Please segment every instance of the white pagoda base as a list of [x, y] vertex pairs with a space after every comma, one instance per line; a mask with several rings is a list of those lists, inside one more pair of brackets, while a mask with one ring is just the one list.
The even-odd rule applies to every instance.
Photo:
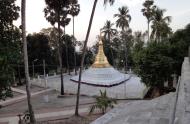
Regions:
[[[114, 67], [108, 67], [106, 68], [90, 68], [86, 70], [82, 73], [81, 83], [94, 86], [105, 87], [110, 87], [114, 86], [119, 85], [130, 79], [130, 75], [121, 73], [113, 68]], [[79, 76], [80, 75], [78, 75], [73, 77], [72, 76], [71, 81], [76, 82], [78, 82]]]
[[[148, 90], [148, 88], [140, 81], [141, 79], [139, 77], [126, 75], [126, 77], [130, 77], [127, 80], [119, 84], [111, 85], [113, 86], [109, 85], [105, 86], [101, 85], [98, 86], [97, 84], [93, 85], [89, 84], [81, 83], [81, 89], [80, 91], [81, 95], [94, 96], [99, 96], [100, 94], [100, 90], [104, 91], [105, 90], [106, 90], [108, 97], [119, 99], [143, 99], [146, 94]], [[75, 87], [74, 89], [75, 89], [75, 90], [70, 90], [74, 88], [72, 88], [67, 89], [68, 92], [71, 92], [75, 94], [76, 92], [76, 87], [77, 89], [78, 84], [77, 82], [73, 82], [71, 81], [72, 84], [71, 85]]]

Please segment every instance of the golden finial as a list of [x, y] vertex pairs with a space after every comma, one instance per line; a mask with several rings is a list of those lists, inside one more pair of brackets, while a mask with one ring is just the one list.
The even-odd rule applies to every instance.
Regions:
[[110, 67], [110, 63], [109, 65], [107, 58], [104, 53], [102, 39], [103, 35], [104, 34], [100, 32], [99, 40], [99, 44], [98, 53], [96, 56], [94, 64], [93, 63], [92, 68], [101, 68]]

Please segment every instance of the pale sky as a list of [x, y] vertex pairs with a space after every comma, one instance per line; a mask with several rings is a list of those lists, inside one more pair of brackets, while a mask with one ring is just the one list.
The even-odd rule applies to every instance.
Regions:
[[[111, 6], [104, 7], [103, 4], [103, 0], [98, 0], [98, 1], [95, 13], [88, 44], [91, 45], [95, 42], [96, 38], [96, 37], [99, 33], [100, 28], [102, 28], [107, 20], [111, 20], [113, 22], [116, 20], [113, 18], [113, 14], [118, 13], [118, 8], [125, 5], [129, 7], [129, 13], [131, 14], [132, 18], [130, 25], [133, 31], [143, 31], [147, 30], [147, 22], [146, 18], [142, 15], [141, 9], [143, 8], [142, 4], [145, 0], [114, 0], [116, 1], [114, 5], [110, 7]], [[167, 10], [168, 11], [164, 14], [168, 16], [172, 16], [172, 22], [170, 25], [174, 32], [177, 29], [182, 28], [189, 23], [190, 23], [190, 0], [155, 0], [155, 4], [161, 8], [163, 8]], [[51, 27], [50, 23], [48, 23], [44, 17], [44, 14], [43, 10], [45, 6], [45, 0], [26, 0], [26, 29], [28, 33], [39, 32], [43, 28]], [[78, 0], [80, 5], [81, 10], [79, 14], [75, 19], [75, 36], [78, 40], [83, 41], [85, 38], [92, 8], [94, 0]], [[72, 34], [72, 21], [66, 28], [66, 33], [68, 34]], [[15, 25], [19, 26], [21, 24], [20, 17], [15, 23]], [[17, 0], [16, 2], [20, 7], [20, 1], [22, 0]]]

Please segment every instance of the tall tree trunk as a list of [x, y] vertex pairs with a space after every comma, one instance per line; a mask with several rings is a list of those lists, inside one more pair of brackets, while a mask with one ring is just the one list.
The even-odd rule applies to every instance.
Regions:
[[66, 59], [67, 69], [70, 76], [70, 69], [69, 64], [69, 60], [68, 57], [69, 59], [68, 54], [68, 45], [66, 40], [66, 36], [65, 29], [66, 29], [64, 25], [64, 38], [66, 49]]
[[20, 64], [16, 65], [18, 66], [18, 80], [19, 84], [21, 84], [21, 80], [20, 69]]
[[125, 42], [125, 73], [127, 73], [127, 66], [128, 68], [127, 59], [127, 45], [126, 47], [127, 44]]
[[22, 32], [22, 40], [23, 44], [24, 58], [25, 73], [26, 83], [26, 89], [27, 95], [28, 109], [30, 117], [30, 121], [32, 124], [36, 123], [36, 120], [35, 119], [33, 110], [31, 102], [30, 84], [29, 79], [28, 61], [27, 45], [26, 36], [26, 25], [25, 18], [25, 14], [26, 0], [22, 0], [21, 7], [21, 16]]
[[81, 80], [82, 72], [84, 61], [86, 50], [88, 40], [90, 32], [93, 19], [95, 10], [96, 9], [96, 5], [98, 0], [94, 0], [94, 3], [90, 19], [88, 28], [85, 41], [84, 44], [82, 55], [81, 66], [80, 65], [79, 78], [78, 82], [77, 97], [76, 102], [75, 115], [78, 116], [79, 116], [78, 110], [79, 106], [79, 102], [80, 90]]
[[111, 40], [110, 35], [108, 32], [108, 36], [110, 48], [112, 59], [113, 67], [115, 67], [114, 56], [113, 55], [113, 51], [111, 47], [111, 42], [110, 38]]
[[59, 39], [58, 44], [58, 52], [59, 56], [58, 54], [59, 58], [60, 72], [61, 72], [60, 77], [61, 75], [61, 95], [64, 95], [64, 89], [63, 76], [62, 60], [62, 51], [61, 42], [61, 38], [60, 34], [61, 36], [60, 31], [61, 33], [60, 24], [60, 15], [58, 11], [58, 41]]
[[[75, 75], [77, 75], [76, 60], [76, 56], [75, 45], [74, 47], [74, 61], [75, 71]], [[73, 17], [73, 44], [74, 42], [75, 35], [74, 32], [74, 15]]]
[[149, 30], [149, 26], [150, 22], [148, 19], [148, 42], [150, 42]]

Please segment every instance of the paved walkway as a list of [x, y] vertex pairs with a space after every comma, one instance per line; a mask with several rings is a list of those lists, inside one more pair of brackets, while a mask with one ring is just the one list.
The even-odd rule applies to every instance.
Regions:
[[[62, 116], [60, 117], [62, 118], [70, 116], [68, 115], [73, 115], [75, 109], [71, 108], [73, 109], [61, 110], [60, 112], [60, 110], [52, 112], [41, 113], [35, 114], [36, 119], [39, 120], [47, 120], [53, 118]], [[0, 102], [0, 105], [5, 106], [21, 101], [26, 99], [27, 98], [26, 93], [24, 90], [21, 90], [16, 88], [12, 88], [12, 90], [19, 93], [23, 94], [25, 95], [17, 97], [4, 101]], [[3, 123], [14, 124], [18, 124], [19, 118], [17, 116], [13, 116], [11, 117], [6, 117], [0, 118], [0, 124]], [[52, 90], [53, 89], [47, 89], [45, 90], [39, 91], [31, 94], [31, 96], [35, 96]], [[79, 108], [80, 113], [85, 113], [89, 111], [89, 107]], [[52, 111], [51, 109], [50, 111]]]
[[11, 90], [15, 92], [21, 93], [22, 94], [26, 94], [26, 91], [18, 89], [19, 88], [15, 88], [11, 87]]
[[[63, 119], [65, 116], [69, 116], [70, 114], [70, 116], [74, 114], [75, 109], [71, 109], [71, 110], [60, 111], [56, 112], [51, 112], [40, 114], [35, 114], [35, 116], [37, 120], [42, 119], [46, 119], [56, 117], [60, 117], [61, 115]], [[19, 121], [18, 117], [14, 116], [12, 117], [0, 118], [0, 124], [3, 123], [9, 122], [7, 123], [9, 124], [18, 124], [18, 119]], [[80, 114], [81, 113], [84, 113], [89, 112], [89, 108], [83, 108], [79, 109]]]
[[[22, 90], [14, 88], [13, 87], [13, 91], [21, 93], [24, 93], [26, 95], [16, 97], [11, 99], [5, 100], [7, 101], [2, 101], [0, 102], [0, 106], [6, 106], [11, 104], [14, 103], [21, 101], [27, 98], [26, 92]], [[53, 90], [51, 89], [47, 89], [45, 90], [44, 90], [37, 92], [31, 94], [31, 96], [35, 96], [40, 94]]]

